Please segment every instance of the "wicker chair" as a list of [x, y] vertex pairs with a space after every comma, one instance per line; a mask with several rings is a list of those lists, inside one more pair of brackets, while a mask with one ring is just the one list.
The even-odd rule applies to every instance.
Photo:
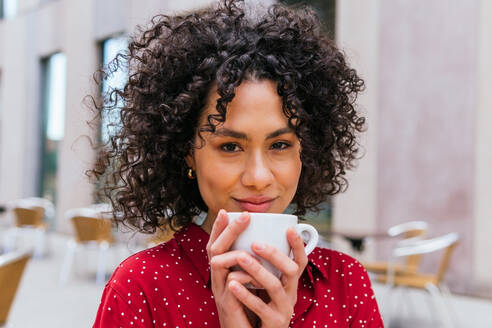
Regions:
[[[424, 237], [428, 230], [428, 224], [423, 221], [411, 221], [396, 225], [388, 229], [387, 233], [390, 238], [403, 238], [398, 242], [396, 246], [404, 245], [420, 239]], [[417, 271], [421, 258], [420, 253], [415, 255], [410, 255], [406, 257], [404, 263], [395, 265], [394, 269], [396, 274], [407, 273], [414, 273]], [[362, 263], [367, 271], [378, 274], [384, 274], [388, 272], [389, 262], [367, 262], [369, 263]]]
[[0, 327], [2, 327], [6, 324], [9, 312], [13, 303], [19, 284], [27, 262], [32, 255], [28, 252], [11, 252], [1, 255], [0, 256]]
[[75, 233], [73, 238], [69, 240], [63, 265], [60, 276], [61, 283], [66, 283], [68, 279], [76, 250], [77, 248], [94, 246], [98, 248], [99, 252], [98, 263], [98, 267], [96, 277], [96, 283], [101, 284], [105, 282], [106, 267], [107, 261], [107, 254], [110, 246], [114, 244], [114, 239], [112, 233], [112, 227], [111, 222], [107, 216], [108, 209], [99, 205], [90, 207], [73, 209], [66, 212], [65, 217], [71, 221], [74, 228]]
[[31, 198], [21, 199], [9, 203], [7, 208], [13, 212], [15, 217], [15, 226], [7, 230], [4, 245], [4, 252], [12, 252], [16, 247], [18, 237], [22, 234], [29, 234], [34, 235], [34, 240], [35, 244], [34, 249], [34, 257], [39, 258], [44, 255], [46, 246], [46, 231], [48, 226], [44, 218], [46, 217], [51, 218], [54, 213], [54, 208], [52, 203], [46, 199], [34, 197]]
[[[419, 240], [394, 248], [392, 254], [392, 259], [389, 265], [387, 274], [382, 274], [377, 277], [377, 281], [388, 284], [388, 293], [384, 301], [388, 304], [395, 306], [395, 302], [391, 299], [393, 292], [396, 287], [411, 288], [425, 290], [431, 295], [437, 314], [441, 321], [442, 327], [450, 327], [457, 326], [456, 322], [456, 318], [451, 319], [452, 310], [450, 312], [444, 296], [450, 296], [449, 290], [444, 283], [444, 277], [449, 266], [451, 255], [459, 241], [459, 235], [456, 233], [450, 233], [439, 237], [425, 240]], [[417, 255], [422, 255], [443, 250], [442, 257], [436, 271], [432, 273], [412, 272], [396, 274], [395, 263], [397, 259]], [[394, 317], [394, 313], [390, 312], [388, 318], [389, 326]]]

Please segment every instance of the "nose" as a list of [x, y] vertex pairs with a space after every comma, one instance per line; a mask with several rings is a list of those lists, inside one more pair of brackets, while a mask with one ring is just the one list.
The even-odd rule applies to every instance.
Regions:
[[269, 164], [268, 160], [264, 154], [260, 151], [256, 151], [248, 156], [246, 161], [244, 170], [241, 179], [243, 185], [258, 190], [263, 190], [270, 185], [271, 185], [274, 179], [274, 175]]

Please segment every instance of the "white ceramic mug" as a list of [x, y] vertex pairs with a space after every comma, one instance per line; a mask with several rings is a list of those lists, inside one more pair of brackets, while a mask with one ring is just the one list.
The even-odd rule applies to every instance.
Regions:
[[[292, 258], [291, 251], [291, 247], [288, 242], [286, 233], [289, 227], [293, 227], [306, 243], [305, 250], [307, 256], [318, 244], [318, 233], [313, 226], [306, 224], [298, 223], [298, 217], [294, 215], [275, 213], [261, 213], [253, 212], [249, 214], [251, 219], [248, 226], [238, 237], [232, 246], [230, 250], [242, 250], [247, 252], [254, 256], [265, 268], [271, 272], [279, 279], [282, 273], [269, 262], [255, 255], [251, 248], [251, 243], [256, 242], [264, 243], [274, 247]], [[238, 218], [243, 213], [237, 212], [228, 212], [229, 224]], [[248, 284], [247, 287], [251, 288], [252, 286]]]

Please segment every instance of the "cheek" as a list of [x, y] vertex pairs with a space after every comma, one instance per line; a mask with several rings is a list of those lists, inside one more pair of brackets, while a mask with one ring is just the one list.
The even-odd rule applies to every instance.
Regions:
[[198, 176], [198, 185], [201, 192], [204, 193], [215, 194], [216, 197], [220, 195], [221, 191], [226, 188], [227, 184], [223, 179], [218, 179], [217, 176], [216, 176], [208, 174], [203, 175], [203, 174]]
[[215, 160], [211, 157], [208, 157], [208, 160], [197, 162], [197, 180], [200, 192], [205, 203], [210, 207], [212, 207], [213, 203], [217, 203], [227, 199], [229, 192], [233, 187], [238, 179], [234, 169], [226, 165], [220, 160]]
[[300, 159], [293, 160], [280, 166], [277, 166], [278, 170], [277, 171], [277, 178], [279, 183], [283, 186], [284, 190], [288, 193], [288, 197], [293, 197], [297, 189], [298, 184], [302, 169], [302, 163]]
[[296, 161], [292, 168], [290, 175], [290, 178], [292, 182], [292, 188], [294, 188], [294, 193], [297, 188], [302, 170], [302, 162], [300, 160]]

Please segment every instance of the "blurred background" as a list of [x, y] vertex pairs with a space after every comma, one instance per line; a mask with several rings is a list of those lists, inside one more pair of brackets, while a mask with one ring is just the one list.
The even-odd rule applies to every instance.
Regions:
[[[492, 0], [436, 0], [424, 1], [402, 0], [304, 0], [318, 11], [326, 32], [330, 34], [366, 83], [366, 91], [358, 98], [358, 109], [366, 115], [368, 128], [361, 141], [364, 155], [356, 169], [348, 174], [350, 188], [323, 205], [320, 212], [307, 215], [323, 235], [322, 244], [347, 252], [368, 265], [386, 325], [393, 327], [439, 327], [492, 327], [492, 128], [492, 22]], [[87, 137], [105, 140], [111, 132], [107, 125], [112, 118], [103, 117], [98, 131], [86, 125], [94, 116], [83, 103], [87, 95], [99, 95], [109, 89], [123, 85], [128, 75], [120, 71], [98, 86], [94, 83], [93, 74], [127, 46], [138, 25], [146, 26], [156, 13], [171, 14], [208, 5], [214, 0], [0, 0], [0, 254], [0, 293], [13, 296], [3, 302], [0, 294], [0, 324], [6, 321], [8, 327], [66, 327], [87, 327], [93, 323], [105, 280], [117, 264], [132, 253], [164, 240], [170, 236], [146, 236], [119, 230], [86, 219], [105, 221], [103, 204], [96, 205], [95, 188], [84, 174], [96, 157]], [[265, 6], [277, 1], [245, 0]], [[22, 256], [25, 248], [33, 248], [32, 258]], [[299, 1], [281, 1], [290, 5]]]

